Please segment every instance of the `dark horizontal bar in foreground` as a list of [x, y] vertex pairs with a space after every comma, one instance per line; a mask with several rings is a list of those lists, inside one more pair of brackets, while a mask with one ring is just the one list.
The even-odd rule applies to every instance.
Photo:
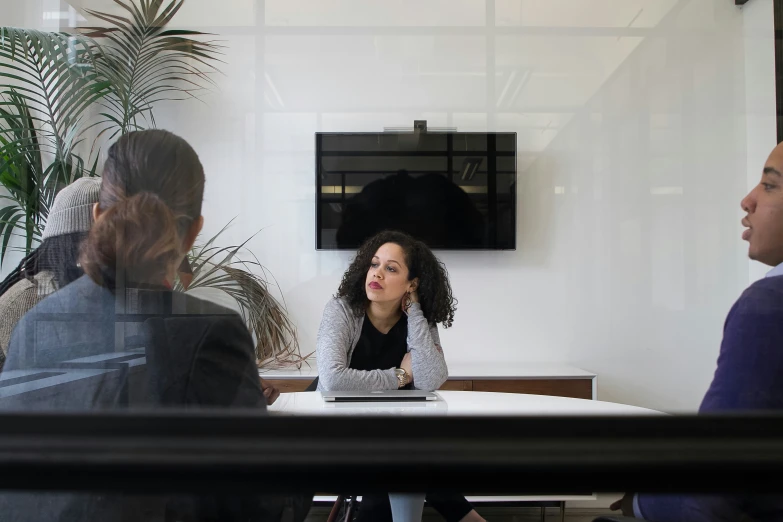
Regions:
[[304, 491], [416, 491], [449, 489], [473, 493], [560, 494], [599, 491], [700, 492], [780, 492], [783, 473], [783, 416], [653, 417], [492, 418], [339, 417], [263, 417], [250, 413], [191, 413], [160, 412], [153, 414], [53, 415], [0, 415], [0, 489], [75, 490], [141, 492], [207, 491], [211, 492]]

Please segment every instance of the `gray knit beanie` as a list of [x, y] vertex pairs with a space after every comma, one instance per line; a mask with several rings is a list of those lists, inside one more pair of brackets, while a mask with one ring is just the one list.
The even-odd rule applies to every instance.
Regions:
[[94, 204], [98, 202], [101, 179], [97, 177], [84, 177], [78, 179], [61, 190], [56, 196], [48, 217], [43, 234], [43, 239], [78, 232], [89, 232], [92, 222], [92, 211]]

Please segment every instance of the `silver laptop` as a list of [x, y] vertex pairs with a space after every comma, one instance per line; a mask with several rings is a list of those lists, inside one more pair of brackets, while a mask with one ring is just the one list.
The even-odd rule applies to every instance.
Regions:
[[322, 392], [322, 397], [325, 402], [417, 402], [434, 401], [441, 400], [437, 393], [418, 390], [385, 390], [383, 391], [344, 391]]

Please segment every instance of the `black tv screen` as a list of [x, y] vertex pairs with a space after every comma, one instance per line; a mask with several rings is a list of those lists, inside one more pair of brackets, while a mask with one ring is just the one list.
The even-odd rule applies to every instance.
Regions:
[[316, 133], [316, 249], [356, 249], [366, 239], [383, 230], [399, 230], [416, 237], [435, 249], [464, 250], [512, 250], [516, 248], [516, 133], [411, 132], [407, 133]]

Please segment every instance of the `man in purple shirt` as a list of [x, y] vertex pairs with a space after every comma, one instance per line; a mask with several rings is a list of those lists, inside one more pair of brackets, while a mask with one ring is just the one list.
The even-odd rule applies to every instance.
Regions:
[[[760, 183], [742, 200], [741, 205], [747, 215], [741, 220], [745, 229], [741, 238], [749, 243], [749, 258], [773, 267], [765, 278], [752, 284], [732, 307], [727, 317], [716, 372], [699, 410], [700, 414], [735, 412], [783, 410], [783, 142], [771, 152], [764, 168]], [[632, 516], [652, 522], [699, 522], [751, 520], [758, 521], [783, 520], [783, 497], [752, 495], [725, 495], [719, 496], [629, 494], [612, 505], [613, 510], [621, 509], [624, 515]]]

